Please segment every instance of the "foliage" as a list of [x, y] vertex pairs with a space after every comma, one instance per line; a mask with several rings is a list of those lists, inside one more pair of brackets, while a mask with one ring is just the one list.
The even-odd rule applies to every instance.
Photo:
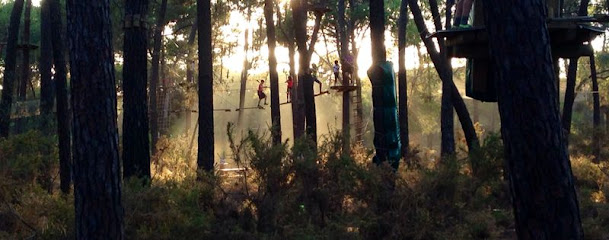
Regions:
[[5, 180], [0, 182], [0, 190], [4, 193], [0, 195], [0, 199], [9, 200], [21, 194], [26, 188], [23, 189], [11, 187], [24, 185], [29, 186], [39, 183], [47, 189], [51, 189], [54, 184], [55, 178], [54, 174], [57, 170], [58, 160], [58, 152], [55, 145], [55, 140], [53, 136], [49, 137], [37, 131], [31, 131], [24, 134], [14, 136], [8, 139], [0, 139], [0, 174]]

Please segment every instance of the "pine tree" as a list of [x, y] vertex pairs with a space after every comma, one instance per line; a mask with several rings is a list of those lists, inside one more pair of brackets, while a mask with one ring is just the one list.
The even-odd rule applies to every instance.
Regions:
[[66, 4], [67, 10], [67, 26], [70, 50], [70, 63], [74, 132], [74, 167], [76, 239], [124, 239], [123, 207], [121, 201], [121, 189], [120, 166], [118, 151], [117, 110], [114, 69], [114, 57], [112, 45], [112, 26], [110, 20], [110, 0], [92, 0], [88, 1], [68, 0]]
[[494, 76], [497, 80], [499, 110], [501, 118], [503, 143], [505, 147], [506, 160], [512, 195], [517, 234], [519, 239], [582, 239], [583, 235], [573, 177], [562, 130], [557, 99], [558, 95], [553, 67], [549, 36], [546, 24], [545, 2], [541, 0], [517, 1], [484, 1], [486, 27], [488, 32], [491, 61], [496, 68]]

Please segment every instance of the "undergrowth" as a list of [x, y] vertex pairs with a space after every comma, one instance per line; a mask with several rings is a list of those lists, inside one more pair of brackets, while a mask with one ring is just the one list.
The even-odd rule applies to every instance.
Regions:
[[[123, 203], [125, 215], [125, 233], [127, 239], [512, 239], [515, 233], [508, 187], [504, 179], [502, 143], [498, 135], [488, 133], [477, 152], [440, 160], [422, 159], [416, 148], [411, 150], [409, 164], [402, 164], [396, 173], [387, 166], [378, 166], [371, 164], [372, 151], [355, 144], [346, 153], [339, 133], [325, 136], [317, 148], [303, 138], [292, 145], [285, 143], [273, 146], [269, 136], [249, 132], [237, 139], [230, 124], [227, 131], [236, 166], [245, 170], [229, 171], [218, 170], [213, 174], [195, 172], [193, 153], [187, 151], [189, 138], [162, 139], [159, 154], [153, 158], [153, 180], [148, 186], [136, 178], [123, 181]], [[0, 140], [0, 239], [72, 239], [74, 235], [73, 196], [49, 191], [49, 180], [56, 187], [57, 164], [55, 140], [34, 132]], [[578, 154], [571, 158], [579, 194], [581, 215], [587, 239], [607, 239], [609, 220], [609, 205], [607, 201], [609, 190], [609, 180], [604, 162], [599, 165], [592, 163], [588, 155]], [[476, 177], [471, 170], [472, 161], [477, 165]]]

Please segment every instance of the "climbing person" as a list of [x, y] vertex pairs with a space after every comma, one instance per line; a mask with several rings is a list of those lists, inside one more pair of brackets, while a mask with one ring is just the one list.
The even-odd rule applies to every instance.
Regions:
[[314, 81], [318, 83], [319, 84], [319, 88], [320, 94], [322, 91], [322, 84], [320, 80], [317, 77], [318, 70], [318, 66], [317, 65], [313, 63], [311, 69], [311, 75]]
[[456, 28], [468, 28], [472, 26], [468, 24], [468, 23], [470, 12], [472, 8], [473, 2], [473, 0], [459, 0], [456, 6], [454, 22], [453, 20], [453, 26]]
[[338, 63], [338, 60], [336, 60], [334, 61], [333, 72], [335, 77], [334, 81], [335, 80], [334, 84], [336, 85], [338, 81], [339, 77], [340, 67]]
[[264, 99], [264, 105], [268, 105], [267, 102], [266, 94], [264, 92], [264, 80], [261, 80], [259, 85], [258, 88], [257, 92], [259, 99], [258, 104], [258, 108], [263, 108], [260, 105], [261, 100]]
[[287, 86], [287, 102], [291, 102], [291, 98], [293, 85], [293, 77], [290, 75], [289, 74], [287, 81], [286, 80]]

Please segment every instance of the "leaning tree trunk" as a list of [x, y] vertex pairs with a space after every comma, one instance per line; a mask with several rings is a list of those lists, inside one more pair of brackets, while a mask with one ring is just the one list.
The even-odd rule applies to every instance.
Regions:
[[281, 120], [280, 109], [278, 77], [277, 69], [277, 60], [275, 56], [276, 38], [275, 27], [273, 11], [274, 4], [274, 0], [265, 0], [264, 11], [266, 22], [266, 29], [268, 42], [269, 56], [269, 70], [271, 93], [271, 111], [272, 127], [273, 143], [277, 145], [281, 144]]
[[198, 26], [199, 70], [198, 82], [199, 88], [199, 127], [197, 164], [199, 169], [212, 172], [214, 167], [214, 132], [213, 109], [213, 89], [212, 46], [211, 13], [211, 5], [210, 0], [197, 0], [197, 22]]
[[124, 212], [121, 201], [121, 189], [120, 166], [118, 151], [117, 110], [114, 69], [114, 57], [112, 45], [112, 26], [110, 16], [110, 4], [108, 0], [102, 1], [87, 1], [67, 0], [67, 12], [70, 52], [71, 80], [74, 132], [74, 163], [76, 239], [124, 239]]
[[24, 3], [23, 0], [16, 0], [14, 3], [10, 18], [5, 59], [4, 79], [2, 83], [2, 93], [0, 103], [0, 138], [5, 138], [9, 136], [10, 121], [10, 117], [13, 99], [14, 85], [16, 78], [16, 65], [17, 45], [19, 30], [20, 18]]
[[61, 5], [59, 0], [44, 0], [50, 2], [50, 12], [52, 28], [51, 34], [53, 49], [53, 58], [55, 69], [54, 82], [55, 80], [56, 104], [56, 108], [57, 128], [59, 144], [58, 144], [60, 167], [60, 187], [62, 192], [66, 194], [70, 192], [70, 188], [72, 176], [71, 136], [70, 138], [71, 123], [68, 97], [67, 82], [67, 74], [66, 59], [64, 53], [65, 49], [62, 34], [63, 26], [61, 16]]
[[408, 0], [408, 3], [414, 18], [414, 21], [417, 26], [421, 38], [437, 71], [442, 82], [449, 81], [451, 85], [451, 95], [453, 106], [456, 112], [466, 139], [469, 151], [472, 151], [479, 147], [479, 141], [472, 121], [466, 106], [461, 96], [452, 79], [452, 74], [446, 58], [445, 58], [438, 52], [432, 39], [427, 37], [429, 33], [425, 24], [425, 21], [422, 15], [420, 7], [418, 5], [417, 0]]
[[513, 201], [517, 235], [519, 239], [583, 239], [583, 234], [572, 172], [560, 122], [559, 109], [557, 101], [558, 92], [556, 86], [548, 31], [546, 24], [545, 2], [541, 0], [517, 1], [489, 1], [484, 1], [486, 25], [488, 33], [492, 65], [496, 67], [494, 76], [497, 80], [498, 102], [502, 126], [502, 136], [504, 144]]
[[400, 12], [398, 22], [398, 60], [399, 64], [398, 79], [399, 105], [398, 103], [400, 132], [400, 138], [402, 145], [401, 152], [405, 162], [409, 162], [407, 158], [409, 145], [408, 120], [408, 106], [407, 83], [407, 76], [405, 63], [405, 51], [407, 43], [406, 34], [408, 19], [408, 5], [407, 1], [401, 1]]
[[161, 3], [160, 8], [158, 12], [156, 25], [154, 33], [153, 46], [152, 60], [151, 67], [151, 74], [149, 90], [149, 97], [150, 103], [149, 107], [150, 117], [150, 127], [152, 146], [152, 150], [153, 154], [156, 153], [156, 144], [158, 141], [160, 135], [158, 118], [159, 114], [157, 111], [158, 100], [157, 98], [159, 79], [159, 75], [160, 55], [162, 44], [162, 35], [165, 24], [165, 18], [167, 6], [167, 0], [162, 0]]
[[148, 0], [131, 0], [125, 2], [124, 43], [124, 56], [123, 89], [124, 93], [123, 102], [123, 153], [122, 158], [124, 165], [123, 174], [124, 178], [137, 177], [151, 179], [150, 166], [150, 146], [148, 134], [149, 128], [147, 101], [147, 43], [148, 41], [145, 23], [148, 6]]
[[25, 101], [27, 96], [27, 88], [30, 76], [30, 53], [29, 49], [30, 45], [30, 40], [31, 12], [32, 4], [31, 0], [25, 0], [24, 21], [24, 25], [22, 37], [22, 42], [23, 46], [22, 53], [21, 79], [18, 93], [18, 97], [19, 101]]
[[49, 0], [41, 1], [40, 24], [40, 57], [39, 61], [40, 83], [40, 102], [41, 128], [44, 133], [51, 133], [52, 121], [52, 115], [54, 100], [52, 74], [53, 56], [52, 51], [51, 24], [50, 7]]

